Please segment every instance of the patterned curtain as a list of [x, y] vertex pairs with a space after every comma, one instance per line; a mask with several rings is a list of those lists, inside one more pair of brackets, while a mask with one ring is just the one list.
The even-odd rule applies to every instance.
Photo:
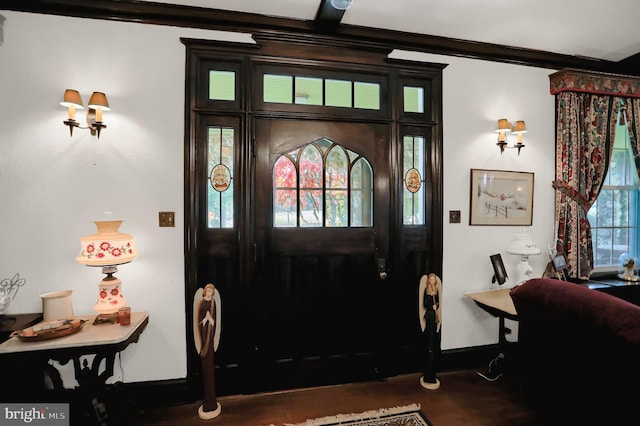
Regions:
[[615, 124], [621, 103], [626, 104], [626, 113], [632, 147], [635, 157], [636, 166], [640, 172], [640, 78], [634, 77], [566, 69], [550, 75], [551, 94], [556, 95], [556, 179], [552, 184], [557, 191], [556, 196], [555, 216], [557, 227], [557, 246], [564, 251], [570, 264], [569, 277], [588, 280], [594, 264], [591, 228], [586, 214], [595, 201], [605, 178], [613, 148]]
[[570, 265], [569, 276], [575, 278], [588, 279], [593, 268], [593, 253], [591, 229], [587, 216], [587, 212], [595, 201], [605, 178], [613, 146], [611, 133], [615, 130], [615, 120], [618, 114], [613, 114], [613, 97], [571, 92], [563, 92], [556, 95], [556, 180], [552, 183], [558, 192], [556, 199], [556, 218], [558, 244], [565, 254]]

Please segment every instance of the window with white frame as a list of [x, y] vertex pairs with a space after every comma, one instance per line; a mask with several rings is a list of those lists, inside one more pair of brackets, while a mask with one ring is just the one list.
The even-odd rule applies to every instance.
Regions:
[[628, 254], [638, 257], [639, 242], [640, 182], [635, 165], [628, 132], [626, 124], [617, 124], [613, 152], [606, 177], [601, 190], [596, 201], [588, 212], [588, 217], [592, 230], [592, 235], [594, 254], [594, 273], [600, 272], [604, 273], [617, 271], [618, 261], [621, 255]]

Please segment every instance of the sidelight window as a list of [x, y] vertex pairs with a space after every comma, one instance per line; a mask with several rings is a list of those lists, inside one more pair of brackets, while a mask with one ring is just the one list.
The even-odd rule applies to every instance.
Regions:
[[207, 198], [208, 218], [208, 228], [234, 228], [234, 222], [233, 177], [234, 163], [234, 129], [221, 127], [208, 127], [208, 179], [209, 181]]
[[425, 141], [424, 137], [418, 136], [404, 136], [403, 142], [403, 225], [425, 225], [425, 160], [424, 156], [425, 146]]
[[281, 156], [276, 161], [273, 172], [273, 222], [275, 227], [370, 227], [373, 223], [372, 209], [373, 203], [373, 174], [370, 164], [365, 158], [327, 139], [320, 139]]

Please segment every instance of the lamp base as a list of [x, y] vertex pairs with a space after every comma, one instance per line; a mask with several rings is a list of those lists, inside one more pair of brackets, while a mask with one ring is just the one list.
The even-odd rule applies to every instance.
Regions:
[[127, 303], [122, 292], [122, 284], [120, 280], [112, 274], [118, 271], [116, 266], [104, 266], [101, 271], [108, 275], [99, 283], [99, 292], [97, 300], [94, 306], [95, 311], [102, 315], [117, 313], [118, 309], [127, 305]]
[[517, 274], [517, 278], [516, 285], [520, 285], [529, 280], [533, 271], [533, 269], [528, 261], [528, 256], [521, 255], [521, 261], [517, 264], [516, 268]]
[[118, 313], [112, 313], [110, 314], [99, 314], [94, 318], [93, 325], [106, 324], [115, 324], [119, 322], [118, 315]]

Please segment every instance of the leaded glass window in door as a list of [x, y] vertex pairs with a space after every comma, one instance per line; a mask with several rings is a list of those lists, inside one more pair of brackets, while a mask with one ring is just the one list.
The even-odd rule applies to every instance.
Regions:
[[276, 160], [273, 171], [273, 227], [371, 227], [373, 223], [373, 172], [369, 162], [366, 158], [328, 139], [324, 138], [282, 155]]

